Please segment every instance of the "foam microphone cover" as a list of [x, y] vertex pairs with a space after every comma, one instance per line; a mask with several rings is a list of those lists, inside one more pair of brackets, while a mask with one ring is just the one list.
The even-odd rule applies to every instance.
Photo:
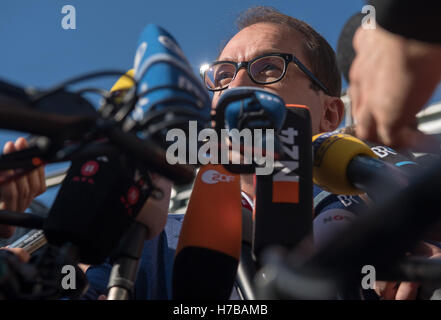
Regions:
[[331, 132], [319, 134], [313, 137], [314, 160], [313, 165], [313, 177], [314, 183], [318, 185], [323, 189], [336, 194], [356, 195], [364, 193], [364, 191], [357, 188], [350, 182], [347, 176], [347, 168], [352, 159], [358, 155], [365, 155], [373, 158], [377, 158], [374, 152], [362, 141], [350, 135], [346, 134]]
[[144, 187], [144, 183], [126, 157], [115, 151], [115, 154], [91, 158], [81, 158], [74, 160], [51, 208], [44, 226], [44, 233], [49, 243], [57, 245], [72, 243], [78, 247], [81, 262], [88, 264], [95, 264], [102, 263], [110, 254], [131, 222], [137, 215], [148, 196], [148, 192]]
[[234, 284], [241, 249], [242, 227], [241, 198], [240, 191], [240, 176], [230, 173], [220, 165], [210, 165], [200, 167], [193, 189], [183, 223], [176, 252], [173, 270], [173, 298], [194, 300], [207, 299], [220, 299], [224, 300], [229, 298]]
[[221, 96], [216, 107], [217, 126], [223, 128], [225, 127], [231, 129], [236, 128], [239, 130], [246, 128], [254, 129], [255, 128], [271, 128], [278, 132], [284, 123], [286, 112], [285, 104], [281, 97], [265, 90], [259, 88], [247, 86], [227, 89]]
[[[159, 132], [158, 141], [162, 143], [168, 128], [181, 128], [188, 131], [189, 120], [197, 121], [198, 127], [204, 127], [208, 125], [210, 118], [211, 104], [209, 96], [199, 77], [195, 75], [188, 61], [178, 43], [173, 36], [164, 29], [154, 24], [149, 24], [144, 28], [139, 39], [134, 64], [134, 72], [135, 78], [138, 82], [137, 93], [142, 95], [138, 101], [135, 108], [127, 121], [134, 121], [147, 131], [140, 130], [137, 134], [141, 136], [145, 133], [147, 137], [152, 131]], [[145, 124], [156, 124], [154, 126]]]
[[308, 108], [298, 105], [287, 105], [287, 112], [285, 122], [280, 132], [279, 137], [283, 150], [283, 155], [281, 159], [275, 162], [274, 172], [270, 175], [262, 175], [256, 176], [256, 183], [254, 219], [253, 251], [257, 258], [264, 247], [272, 245], [282, 245], [289, 248], [295, 247], [307, 235], [311, 232], [313, 215], [312, 208], [313, 191], [312, 180], [312, 148], [311, 143], [312, 137], [311, 120]]
[[349, 83], [349, 71], [353, 61], [355, 57], [355, 51], [352, 43], [354, 35], [357, 29], [361, 26], [362, 20], [364, 16], [362, 13], [357, 13], [351, 16], [344, 26], [341, 32], [338, 40], [337, 49], [337, 55], [336, 55], [338, 66], [346, 81]]

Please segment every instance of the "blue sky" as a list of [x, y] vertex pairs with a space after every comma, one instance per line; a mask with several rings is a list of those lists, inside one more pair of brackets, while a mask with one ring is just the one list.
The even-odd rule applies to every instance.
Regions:
[[[339, 34], [346, 21], [353, 13], [361, 11], [364, 1], [360, 0], [273, 0], [269, 1], [231, 0], [214, 1], [210, 0], [189, 0], [185, 1], [171, 0], [127, 0], [123, 1], [97, 0], [40, 0], [36, 1], [14, 0], [2, 0], [0, 10], [0, 78], [12, 81], [22, 85], [30, 85], [44, 88], [75, 75], [101, 69], [120, 69], [125, 70], [131, 68], [139, 36], [144, 26], [149, 23], [155, 23], [165, 28], [175, 37], [195, 70], [204, 62], [215, 59], [221, 46], [235, 33], [235, 19], [241, 11], [251, 6], [260, 5], [270, 5], [284, 13], [306, 21], [327, 39], [335, 49]], [[76, 30], [64, 30], [61, 26], [63, 15], [60, 11], [64, 5], [73, 5], [76, 10]], [[19, 134], [8, 132], [0, 135], [1, 146], [8, 139], [14, 138]], [[115, 79], [109, 79], [99, 84], [109, 88]]]
[[[43, 87], [52, 85], [65, 78], [84, 72], [106, 68], [114, 68], [127, 69], [131, 67], [139, 35], [146, 23], [156, 23], [168, 30], [177, 40], [195, 69], [203, 62], [215, 58], [221, 45], [235, 33], [234, 20], [242, 10], [254, 5], [270, 5], [289, 15], [305, 20], [320, 32], [335, 48], [340, 30], [348, 17], [353, 13], [361, 10], [363, 0], [342, 0], [338, 1], [314, 0], [233, 1], [191, 0], [187, 1], [169, 0], [152, 1], [130, 0], [123, 1], [85, 0], [69, 1], [51, 0], [23, 1], [3, 0], [0, 13], [0, 36], [2, 47], [0, 54], [0, 77], [12, 80], [24, 85], [31, 85]], [[62, 15], [61, 8], [68, 3], [76, 8], [76, 30], [64, 30], [61, 26]]]
[[[221, 47], [235, 32], [235, 19], [239, 13], [250, 6], [259, 5], [267, 5], [275, 7], [284, 13], [306, 21], [325, 37], [335, 49], [339, 34], [346, 20], [355, 12], [359, 12], [364, 4], [364, 0], [272, 0], [268, 1], [234, 0], [215, 1], [211, 0], [190, 0], [186, 1], [172, 0], [128, 0], [124, 1], [100, 0], [40, 0], [36, 1], [14, 0], [2, 0], [0, 14], [0, 36], [2, 47], [0, 51], [0, 78], [8, 79], [22, 85], [41, 87], [51, 86], [66, 78], [86, 72], [103, 69], [129, 69], [132, 65], [138, 38], [144, 26], [149, 23], [156, 23], [168, 30], [177, 40], [196, 71], [203, 62], [213, 60]], [[61, 10], [64, 5], [73, 5], [76, 10], [76, 30], [64, 30], [61, 26], [63, 15]], [[115, 79], [109, 79], [99, 84], [110, 86]]]

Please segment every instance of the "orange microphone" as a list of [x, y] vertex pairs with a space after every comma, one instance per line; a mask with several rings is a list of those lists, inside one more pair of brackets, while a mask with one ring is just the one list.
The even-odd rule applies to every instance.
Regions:
[[240, 185], [240, 176], [229, 172], [221, 165], [209, 165], [202, 166], [197, 175], [184, 219], [176, 252], [173, 270], [173, 299], [185, 299], [195, 300], [208, 299], [229, 299], [234, 283], [241, 251], [242, 229], [242, 219]]

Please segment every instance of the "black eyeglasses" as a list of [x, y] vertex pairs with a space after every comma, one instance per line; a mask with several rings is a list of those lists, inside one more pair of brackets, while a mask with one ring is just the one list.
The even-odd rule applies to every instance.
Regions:
[[327, 94], [329, 94], [327, 87], [292, 54], [278, 53], [268, 53], [270, 54], [261, 55], [247, 62], [217, 61], [208, 65], [203, 65], [200, 70], [201, 76], [208, 90], [213, 91], [218, 91], [226, 89], [235, 77], [237, 73], [242, 67], [246, 69], [249, 76], [252, 81], [257, 84], [271, 84], [280, 81], [285, 75], [289, 63], [294, 62], [299, 68], [303, 72], [322, 90]]

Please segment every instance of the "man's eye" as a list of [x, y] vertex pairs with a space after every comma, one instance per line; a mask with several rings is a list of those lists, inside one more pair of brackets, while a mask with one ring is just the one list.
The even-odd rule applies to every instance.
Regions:
[[225, 82], [233, 78], [233, 74], [230, 72], [219, 72], [221, 73], [217, 73], [215, 77], [215, 83], [217, 84]]
[[267, 64], [263, 66], [260, 72], [264, 72], [277, 71], [281, 71], [279, 67], [273, 64]]

